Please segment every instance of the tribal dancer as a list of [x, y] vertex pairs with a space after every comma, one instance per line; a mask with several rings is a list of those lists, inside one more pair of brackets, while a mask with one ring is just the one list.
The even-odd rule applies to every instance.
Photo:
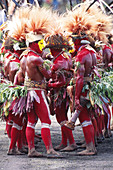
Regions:
[[[69, 11], [67, 15], [64, 20], [64, 27], [65, 31], [70, 32], [72, 33], [71, 38], [72, 36], [73, 40], [77, 54], [75, 57], [75, 64], [77, 68], [75, 69], [77, 70], [75, 75], [76, 75], [75, 97], [75, 108], [82, 126], [86, 144], [86, 150], [82, 151], [77, 154], [82, 155], [95, 155], [97, 152], [95, 147], [94, 132], [94, 128], [91, 120], [89, 111], [85, 102], [85, 98], [87, 97], [88, 91], [89, 90], [85, 90], [83, 93], [83, 88], [90, 83], [90, 82], [93, 78], [94, 74], [93, 71], [95, 67], [96, 63], [96, 52], [89, 44], [93, 42], [91, 36], [89, 40], [89, 34], [93, 33], [93, 30], [95, 26], [95, 18], [93, 21], [93, 17], [89, 16], [85, 11], [81, 10], [81, 8], [78, 8], [73, 11]], [[80, 101], [82, 97], [83, 99], [84, 100]]]
[[[111, 48], [112, 41], [110, 41], [110, 37], [109, 36], [112, 31], [113, 24], [112, 23], [113, 21], [112, 16], [108, 15], [104, 13], [95, 5], [91, 8], [90, 8], [88, 12], [89, 14], [94, 16], [96, 20], [97, 24], [97, 26], [95, 28], [95, 36], [96, 40], [100, 41], [104, 44], [101, 47], [103, 63], [105, 64], [103, 68], [103, 70], [102, 77], [104, 73], [105, 72], [110, 68], [109, 66], [111, 62], [112, 64], [112, 58], [113, 54], [112, 47]], [[109, 101], [106, 95], [106, 99], [104, 100], [100, 97], [101, 100], [103, 104], [102, 105], [103, 110], [104, 112], [105, 128], [104, 136], [106, 137], [110, 137], [111, 136], [110, 127], [111, 115], [109, 107]], [[107, 95], [107, 92], [106, 93]]]
[[[78, 115], [81, 122], [81, 116], [83, 111], [84, 113], [84, 106], [83, 108], [79, 107], [80, 105], [79, 100], [77, 104], [77, 101], [82, 93], [82, 87], [84, 86], [81, 86], [81, 91], [79, 90], [78, 85], [82, 85], [83, 82], [82, 81], [83, 77], [87, 75], [88, 76], [92, 74], [92, 72], [96, 73], [94, 68], [96, 61], [94, 64], [93, 62], [95, 61], [96, 57], [96, 50], [94, 53], [94, 50], [90, 48], [82, 46], [81, 46], [85, 37], [84, 38], [83, 34], [85, 35], [86, 33], [86, 40], [90, 40], [87, 35], [93, 36], [94, 39], [99, 41], [106, 42], [107, 42], [107, 38], [106, 36], [107, 34], [110, 30], [111, 23], [109, 21], [112, 19], [109, 17], [107, 18], [108, 17], [104, 14], [102, 14], [102, 11], [98, 9], [97, 5], [94, 11], [94, 8], [90, 9], [86, 12], [86, 8], [87, 4], [83, 5], [82, 7], [82, 5], [77, 9], [76, 9], [72, 12], [70, 12], [66, 21], [68, 31], [70, 31], [74, 34], [78, 34], [77, 35], [73, 35], [75, 38], [74, 42], [76, 46], [77, 50], [76, 62], [77, 61], [79, 61], [80, 65], [77, 71], [77, 77], [78, 75], [76, 82], [76, 89], [78, 89], [75, 93], [75, 104], [77, 112], [78, 113], [74, 114], [75, 118], [73, 116], [72, 121], [78, 117]], [[89, 143], [88, 140], [91, 140], [91, 134], [93, 135], [93, 132], [91, 133], [91, 130], [87, 131], [87, 128], [90, 127], [91, 124], [86, 124], [85, 126], [83, 125], [84, 136], [85, 136], [85, 132], [84, 130], [85, 128], [88, 133], [86, 134], [90, 135], [85, 137], [86, 141], [86, 151], [81, 152], [80, 154], [90, 154], [88, 144]], [[91, 71], [88, 65], [88, 69], [87, 66], [87, 65], [91, 64], [91, 55], [92, 57], [92, 68]], [[95, 154], [96, 152], [93, 145], [92, 153], [91, 154]], [[83, 12], [81, 17], [81, 11]], [[82, 63], [84, 65], [81, 67]], [[83, 123], [84, 125], [84, 121], [80, 123]], [[87, 53], [84, 52], [87, 50]], [[91, 43], [91, 42], [89, 44], [93, 45]], [[90, 131], [90, 134], [87, 134], [89, 133]], [[96, 17], [95, 15], [96, 12]], [[76, 37], [78, 36], [79, 38]], [[90, 56], [89, 58], [87, 57]], [[84, 74], [81, 73], [83, 72]], [[77, 13], [78, 11], [78, 15]], [[97, 16], [98, 14], [98, 18]], [[87, 17], [87, 21], [86, 19]], [[70, 25], [69, 23], [70, 21]], [[74, 25], [73, 23], [74, 21]], [[95, 54], [95, 58], [94, 56]], [[78, 111], [77, 109], [78, 107]]]
[[[23, 9], [23, 12], [22, 11], [21, 10], [21, 15], [22, 19], [20, 19], [20, 14], [19, 16], [20, 11], [16, 12], [16, 15], [13, 16], [12, 21], [11, 20], [7, 27], [8, 31], [8, 35], [5, 41], [4, 45], [5, 49], [9, 52], [5, 53], [8, 55], [5, 57], [4, 68], [5, 72], [5, 76], [7, 77], [10, 82], [15, 83], [15, 76], [18, 70], [19, 70], [20, 58], [21, 53], [26, 49], [25, 38], [24, 33], [25, 35], [25, 17], [23, 14], [27, 13], [28, 14], [29, 9]], [[7, 133], [9, 138], [11, 138], [11, 140], [9, 148], [8, 155], [12, 155], [21, 154], [21, 152], [19, 152], [24, 150], [23, 145], [25, 138], [25, 129], [23, 124], [23, 120], [25, 115], [20, 115], [19, 111], [13, 112], [14, 105], [18, 99], [17, 98], [13, 100], [13, 101], [9, 107], [8, 122], [7, 120], [6, 127]], [[18, 149], [16, 149], [16, 142], [17, 144]], [[23, 15], [23, 18], [22, 16]]]
[[51, 121], [50, 118], [50, 113], [49, 106], [47, 102], [45, 94], [46, 90], [46, 79], [49, 79], [51, 76], [51, 70], [49, 66], [49, 70], [46, 68], [47, 64], [42, 58], [42, 54], [43, 42], [43, 38], [44, 38], [43, 34], [45, 34], [49, 31], [50, 32], [51, 21], [50, 17], [51, 19], [52, 16], [50, 11], [45, 9], [46, 8], [36, 8], [34, 7], [30, 12], [30, 14], [29, 21], [27, 25], [27, 29], [28, 33], [26, 35], [26, 40], [27, 44], [29, 47], [27, 51], [25, 51], [24, 56], [21, 61], [21, 72], [25, 80], [24, 84], [27, 88], [28, 89], [27, 102], [26, 110], [27, 110], [28, 121], [26, 130], [26, 134], [28, 145], [28, 150], [29, 148], [28, 155], [30, 157], [42, 157], [43, 155], [35, 150], [34, 142], [35, 130], [35, 125], [37, 121], [37, 115], [41, 122], [41, 135], [44, 143], [46, 147], [48, 157], [58, 157], [59, 155], [53, 148], [51, 139], [50, 128]]
[[[71, 57], [70, 56], [66, 54], [65, 50], [67, 50], [67, 51], [72, 48], [68, 41], [68, 40], [62, 32], [61, 26], [56, 24], [58, 24], [56, 21], [56, 23], [52, 30], [52, 33], [48, 35], [45, 39], [46, 43], [47, 44], [45, 48], [49, 48], [51, 53], [52, 54], [54, 58], [53, 59], [52, 73], [52, 77], [48, 83], [48, 86], [50, 90], [50, 98], [51, 104], [50, 102], [51, 114], [54, 115], [55, 113], [57, 121], [61, 126], [62, 139], [61, 143], [57, 146], [56, 145], [55, 150], [59, 150], [63, 152], [67, 151], [68, 152], [78, 149], [74, 139], [72, 132], [72, 130], [64, 126], [64, 125], [68, 119], [67, 114], [67, 113], [69, 106], [69, 97], [67, 94], [66, 89], [69, 83], [71, 78], [73, 75], [72, 66], [73, 66]], [[69, 140], [69, 144], [67, 147], [67, 143]]]

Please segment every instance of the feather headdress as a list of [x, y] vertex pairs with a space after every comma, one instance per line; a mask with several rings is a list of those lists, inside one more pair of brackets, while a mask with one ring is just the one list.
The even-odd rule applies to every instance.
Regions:
[[[52, 22], [52, 14], [51, 10], [45, 8], [33, 7], [31, 11], [30, 10], [30, 14], [29, 21], [28, 21], [26, 29], [28, 33], [27, 35], [28, 41], [33, 41], [38, 40], [37, 38], [41, 39], [41, 36], [43, 39], [43, 35], [44, 35], [49, 32], [51, 32]], [[31, 40], [30, 38], [31, 36]]]
[[96, 24], [94, 29], [95, 31], [94, 30], [95, 34], [94, 35], [96, 38], [97, 39], [105, 43], [109, 42], [108, 41], [108, 37], [107, 39], [108, 34], [110, 34], [110, 33], [113, 28], [113, 20], [112, 16], [108, 15], [104, 13], [103, 12], [95, 3], [87, 12], [90, 14], [88, 15], [94, 16], [96, 20]]
[[65, 15], [62, 24], [63, 22], [63, 27], [65, 31], [70, 32], [72, 35], [72, 33], [74, 34], [81, 35], [81, 33], [90, 34], [94, 33], [95, 24], [95, 20], [94, 16], [89, 15], [86, 11], [85, 13], [85, 10], [82, 10], [80, 6], [79, 8], [78, 8], [73, 11], [67, 11], [66, 15]]
[[8, 35], [15, 39], [20, 41], [25, 40], [26, 36], [26, 25], [29, 19], [29, 16], [30, 8], [28, 7], [25, 8], [23, 7], [17, 10], [12, 18], [12, 19], [9, 23], [7, 29], [9, 30]]
[[[78, 7], [82, 12], [83, 16], [84, 14], [85, 13], [89, 14], [92, 18], [92, 22], [93, 30], [92, 34], [93, 38], [97, 39], [95, 40], [104, 41], [102, 42], [107, 43], [108, 39], [107, 36], [111, 31], [113, 28], [113, 20], [112, 16], [106, 14], [99, 8], [98, 3], [96, 5], [96, 3], [94, 4], [87, 10], [88, 7], [89, 6], [88, 2], [85, 2], [81, 4], [80, 7]], [[75, 10], [73, 11], [79, 10], [75, 8]], [[86, 10], [88, 11], [86, 13], [86, 11]]]
[[103, 13], [101, 9], [99, 8], [97, 4], [94, 4], [87, 12], [86, 9], [88, 8], [89, 4], [85, 2], [86, 3], [82, 3], [79, 7], [76, 8], [72, 11], [67, 11], [67, 15], [64, 18], [64, 20], [63, 25], [65, 30], [67, 30], [67, 31], [78, 35], [83, 32], [90, 35], [96, 40], [102, 41], [102, 42], [106, 43], [108, 42], [108, 38], [107, 37], [113, 27], [113, 23], [112, 25], [113, 20], [111, 16], [107, 16], [109, 15]]
[[52, 16], [52, 20], [53, 20], [52, 24], [53, 24], [51, 29], [51, 33], [50, 31], [47, 35], [46, 33], [45, 40], [46, 44], [45, 48], [50, 48], [59, 49], [66, 48], [70, 49], [72, 48], [71, 45], [70, 45], [68, 40], [62, 28], [62, 16], [60, 16], [56, 13], [54, 12]]

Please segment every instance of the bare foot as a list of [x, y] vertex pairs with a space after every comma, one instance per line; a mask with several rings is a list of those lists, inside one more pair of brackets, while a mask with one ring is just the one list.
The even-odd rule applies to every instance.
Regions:
[[24, 147], [22, 147], [22, 148], [18, 150], [22, 153], [28, 154], [26, 153], [28, 153], [28, 149], [27, 149]]
[[77, 148], [86, 148], [86, 143], [84, 143]]
[[61, 145], [57, 145], [54, 149], [57, 151], [61, 151], [60, 150], [65, 148], [66, 146], [67, 145], [59, 144]]
[[61, 150], [59, 151], [64, 152], [70, 152], [76, 150], [77, 150], [78, 146], [77, 148], [76, 142], [75, 144], [72, 144], [68, 146]]
[[48, 151], [47, 149], [47, 158], [61, 158], [64, 157], [53, 149], [49, 149]]
[[97, 151], [95, 150], [89, 150], [87, 149], [83, 151], [77, 153], [77, 155], [83, 156], [87, 156], [96, 155], [97, 153]]
[[110, 137], [112, 137], [111, 129], [109, 129], [108, 132]]
[[98, 136], [97, 139], [97, 143], [99, 143], [97, 144], [102, 143], [102, 139], [101, 136]]
[[29, 157], [43, 157], [43, 154], [40, 153], [35, 150], [35, 148], [33, 148], [29, 151], [28, 156]]
[[21, 153], [19, 150], [15, 149], [10, 149], [7, 153], [7, 155], [24, 155], [24, 153]]
[[111, 130], [112, 132], [113, 130], [113, 123], [110, 128]]
[[110, 136], [108, 130], [105, 130], [104, 135], [105, 138], [110, 138]]
[[97, 153], [97, 151], [93, 142], [89, 142], [91, 143], [86, 144], [86, 150], [84, 150], [80, 152], [77, 153], [77, 155], [85, 156], [96, 155]]
[[85, 140], [84, 139], [79, 142], [76, 142], [77, 145], [81, 145], [85, 143]]
[[48, 150], [47, 149], [47, 154], [50, 154], [59, 155], [61, 155], [52, 148]]

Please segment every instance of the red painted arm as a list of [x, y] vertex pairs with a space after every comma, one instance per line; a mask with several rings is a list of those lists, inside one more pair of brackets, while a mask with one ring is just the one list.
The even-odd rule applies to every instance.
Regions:
[[22, 70], [20, 69], [16, 74], [14, 78], [14, 85], [20, 85], [24, 83], [24, 76]]
[[55, 81], [51, 81], [51, 79], [48, 83], [48, 87], [53, 88], [58, 88], [64, 86], [66, 84], [66, 80], [64, 75], [62, 74], [60, 74], [60, 75]]
[[83, 107], [80, 105], [80, 97], [83, 87], [84, 75], [85, 71], [84, 64], [80, 65], [80, 67], [78, 68], [77, 75], [76, 85], [75, 96], [75, 106], [77, 110], [79, 110]]

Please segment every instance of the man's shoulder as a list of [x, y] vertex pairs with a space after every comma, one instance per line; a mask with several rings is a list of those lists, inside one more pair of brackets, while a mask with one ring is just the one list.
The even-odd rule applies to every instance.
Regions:
[[23, 56], [26, 57], [30, 51], [27, 49], [25, 51], [24, 50], [20, 56], [20, 60]]
[[23, 52], [21, 55], [21, 59], [24, 55], [24, 57], [31, 56], [36, 56], [36, 57], [40, 56], [38, 57], [42, 56], [38, 53], [30, 49], [27, 49], [24, 51]]
[[41, 56], [41, 54], [36, 52], [36, 51], [29, 49], [28, 55], [30, 56], [34, 56], [39, 57]]
[[84, 59], [90, 54], [89, 50], [84, 48], [85, 49], [83, 49], [77, 53], [76, 57], [76, 61], [80, 61], [79, 62], [83, 61], [83, 59]]

